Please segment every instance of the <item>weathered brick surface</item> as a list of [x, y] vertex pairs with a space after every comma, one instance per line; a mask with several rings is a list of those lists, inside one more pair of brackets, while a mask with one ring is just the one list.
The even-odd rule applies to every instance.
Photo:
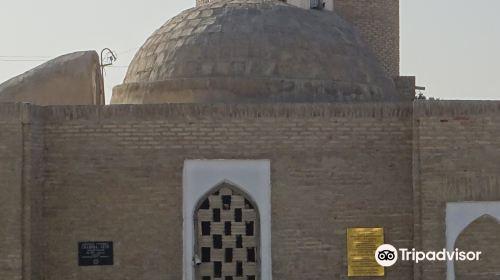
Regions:
[[170, 20], [151, 35], [135, 56], [129, 67], [123, 84], [114, 88], [111, 104], [220, 103], [317, 103], [399, 101], [411, 100], [395, 91], [393, 79], [386, 74], [369, 47], [352, 25], [330, 11], [316, 12], [294, 7], [277, 1], [259, 0], [224, 0], [184, 11]]
[[[334, 6], [335, 12], [344, 17], [350, 23], [357, 27], [376, 55], [387, 74], [391, 77], [395, 77], [399, 76], [400, 60], [400, 47], [399, 4], [399, 0], [334, 0]], [[196, 5], [199, 6], [212, 2], [209, 0], [196, 0]]]
[[400, 55], [399, 4], [399, 0], [335, 0], [335, 11], [349, 22], [359, 29], [364, 38], [369, 44], [382, 65], [390, 77], [395, 77], [399, 76]]
[[[500, 161], [500, 102], [458, 101], [450, 101], [428, 102], [415, 102], [414, 109], [414, 182], [415, 204], [415, 247], [427, 250], [441, 250], [446, 247], [445, 224], [445, 208], [447, 202], [474, 201], [500, 201]], [[417, 275], [421, 274], [423, 279], [445, 279], [446, 271], [446, 264], [441, 262], [424, 263], [416, 269]], [[486, 231], [477, 236], [469, 246], [471, 248], [483, 246], [491, 232]], [[500, 243], [492, 243], [488, 245], [500, 252]]]
[[25, 104], [23, 112], [23, 194], [24, 225], [23, 232], [24, 247], [23, 250], [23, 267], [24, 279], [35, 280], [43, 279], [42, 276], [44, 245], [45, 241], [43, 227], [44, 222], [43, 215], [43, 178], [45, 165], [44, 160], [43, 120], [39, 114], [43, 108], [27, 106]]
[[21, 104], [0, 104], [0, 231], [0, 279], [40, 279], [40, 266], [42, 262], [42, 248], [43, 234], [41, 226], [43, 220], [41, 215], [43, 198], [42, 197], [43, 143], [42, 127], [40, 121], [40, 117], [36, 115], [39, 109]]
[[[411, 152], [411, 105], [359, 105], [235, 105], [231, 106], [175, 105], [156, 105], [93, 107], [46, 107], [44, 129], [46, 156], [44, 199], [45, 278], [50, 280], [103, 279], [180, 279], [182, 271], [182, 168], [185, 159], [270, 159], [272, 164], [273, 279], [344, 279], [346, 274], [345, 241], [347, 227], [385, 227], [387, 242], [402, 246], [410, 246], [412, 241]], [[92, 268], [77, 267], [76, 243], [83, 240], [114, 240], [116, 265], [112, 267]], [[388, 271], [388, 279], [408, 279], [413, 272], [410, 264]]]
[[22, 203], [22, 159], [23, 155], [22, 148], [22, 127], [20, 117], [20, 105], [9, 104], [7, 105], [0, 105], [0, 214], [0, 279], [4, 279], [21, 280], [22, 274], [22, 229], [23, 218]]
[[[385, 227], [386, 241], [399, 247], [412, 247], [433, 250], [445, 248], [445, 202], [470, 201], [499, 201], [500, 102], [427, 101], [410, 104], [196, 105], [153, 105], [46, 107], [23, 105], [0, 105], [0, 238], [0, 279], [41, 279], [46, 280], [103, 279], [180, 279], [182, 272], [182, 168], [185, 159], [270, 159], [272, 165], [273, 279], [346, 279], [346, 232], [347, 227]], [[86, 240], [111, 240], [115, 242], [115, 265], [110, 267], [77, 267], [77, 242]], [[387, 270], [387, 279], [410, 279], [415, 272], [415, 279], [445, 279], [445, 263], [425, 263], [414, 270], [411, 264], [404, 263]], [[478, 226], [476, 222], [458, 239], [472, 247], [500, 250], [500, 243], [488, 241], [494, 226], [490, 223]]]

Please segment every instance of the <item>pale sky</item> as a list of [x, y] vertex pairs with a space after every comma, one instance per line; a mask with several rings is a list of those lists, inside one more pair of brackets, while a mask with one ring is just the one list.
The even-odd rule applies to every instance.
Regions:
[[[1, 0], [0, 19], [0, 83], [26, 71], [40, 64], [44, 61], [66, 53], [82, 50], [101, 50], [107, 46], [117, 53], [118, 59], [113, 68], [107, 68], [105, 79], [107, 100], [111, 97], [111, 88], [122, 82], [128, 65], [134, 54], [149, 36], [167, 20], [181, 11], [194, 6], [195, 0], [86, 0]], [[444, 99], [500, 99], [500, 0], [401, 0], [401, 75], [417, 75], [417, 84], [428, 88], [424, 94]]]

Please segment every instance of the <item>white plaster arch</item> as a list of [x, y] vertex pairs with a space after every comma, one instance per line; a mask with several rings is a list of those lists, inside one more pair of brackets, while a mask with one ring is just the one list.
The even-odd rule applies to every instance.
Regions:
[[194, 267], [192, 262], [194, 249], [195, 232], [194, 231], [194, 215], [198, 202], [223, 182], [225, 182], [238, 188], [248, 196], [257, 207], [259, 215], [260, 227], [261, 280], [272, 280], [271, 241], [271, 195], [270, 160], [187, 160], [184, 162], [183, 179], [183, 280], [194, 280]]
[[[493, 202], [457, 202], [447, 203], [446, 208], [446, 229], [447, 251], [454, 251], [456, 241], [461, 233], [472, 223], [484, 215], [488, 215], [500, 221], [500, 201], [495, 201]], [[453, 261], [447, 261], [447, 280], [455, 280], [455, 267]]]

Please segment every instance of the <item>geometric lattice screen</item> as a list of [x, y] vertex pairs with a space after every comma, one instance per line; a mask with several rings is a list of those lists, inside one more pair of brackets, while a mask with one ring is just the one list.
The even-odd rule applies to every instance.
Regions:
[[195, 245], [197, 256], [201, 261], [196, 270], [196, 280], [212, 280], [216, 279], [227, 280], [255, 280], [260, 278], [259, 253], [259, 239], [258, 235], [259, 231], [257, 208], [242, 194], [229, 184], [223, 183], [211, 194], [201, 202], [195, 214], [195, 226], [197, 239]]

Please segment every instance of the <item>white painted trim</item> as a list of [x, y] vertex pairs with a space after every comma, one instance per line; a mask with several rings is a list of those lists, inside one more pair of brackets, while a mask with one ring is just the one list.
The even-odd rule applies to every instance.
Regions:
[[[500, 201], [493, 202], [459, 202], [447, 203], [446, 208], [446, 229], [447, 251], [454, 251], [456, 241], [461, 233], [472, 223], [479, 218], [485, 215], [489, 215], [499, 220], [500, 222]], [[447, 261], [447, 280], [455, 280], [455, 269], [453, 261]]]
[[260, 218], [260, 240], [261, 280], [272, 280], [271, 237], [271, 185], [270, 160], [187, 160], [184, 162], [183, 179], [183, 280], [194, 280], [194, 267], [192, 263], [194, 248], [194, 240], [195, 236], [193, 219], [196, 206], [199, 201], [212, 189], [224, 181], [234, 184], [247, 194], [253, 201], [259, 210]]

